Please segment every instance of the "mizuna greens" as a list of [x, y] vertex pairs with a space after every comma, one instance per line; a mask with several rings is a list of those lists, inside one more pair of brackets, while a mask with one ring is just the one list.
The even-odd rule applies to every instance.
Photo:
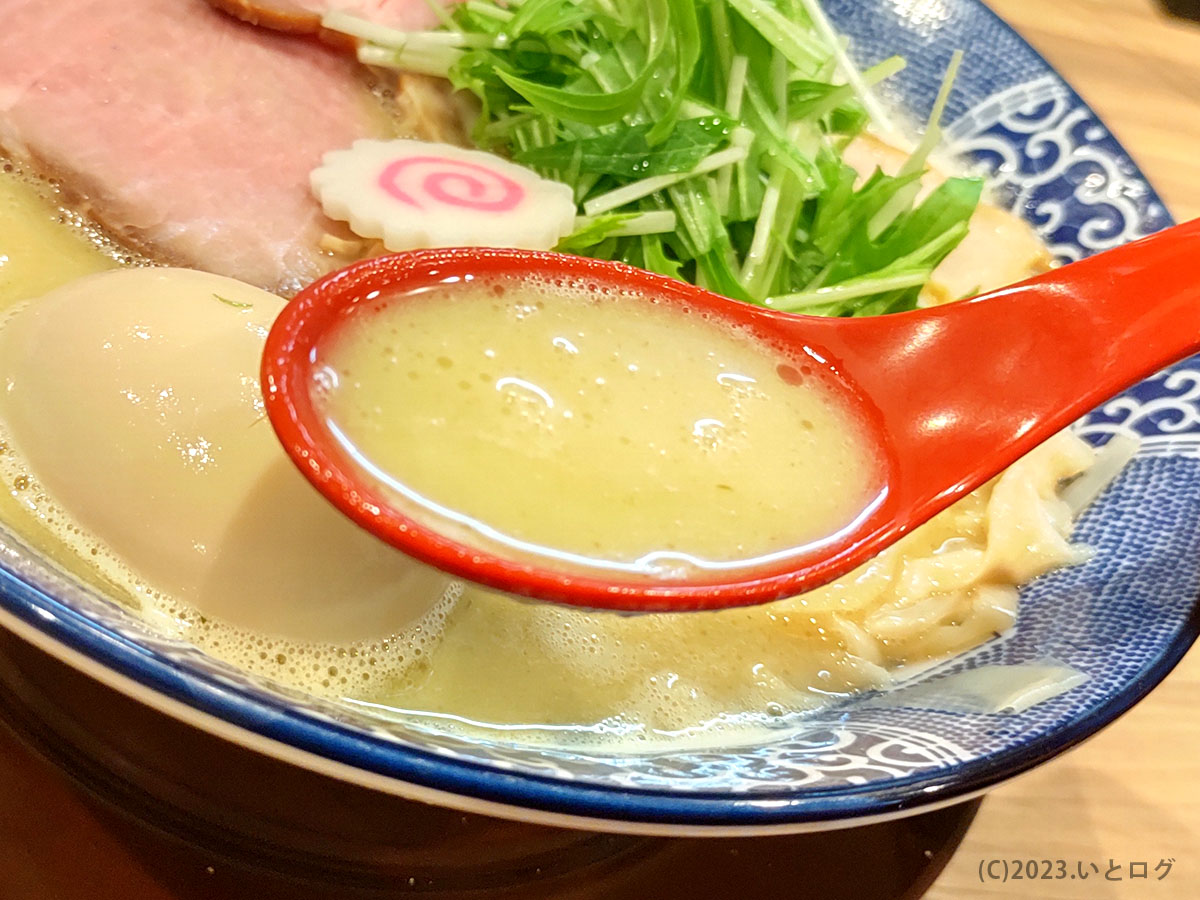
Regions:
[[814, 0], [505, 0], [468, 0], [447, 10], [435, 3], [444, 25], [434, 32], [402, 33], [336, 12], [326, 16], [325, 26], [360, 38], [359, 58], [372, 65], [443, 76], [478, 100], [481, 111], [472, 135], [477, 144], [572, 186], [581, 212], [577, 229], [558, 249], [630, 264], [680, 277], [734, 298], [788, 310], [834, 315], [871, 315], [912, 308], [932, 271], [963, 237], [982, 190], [979, 179], [951, 178], [914, 206], [958, 58], [954, 59], [922, 142], [896, 177], [877, 172], [856, 188], [857, 174], [841, 160], [841, 150], [870, 125], [890, 127], [870, 88], [903, 68], [903, 60], [893, 57], [859, 73]]

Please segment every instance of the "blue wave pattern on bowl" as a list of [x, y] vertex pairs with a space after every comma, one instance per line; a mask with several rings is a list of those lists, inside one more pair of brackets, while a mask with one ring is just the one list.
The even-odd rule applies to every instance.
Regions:
[[[1115, 399], [1080, 424], [1081, 431], [1099, 444], [1118, 431], [1134, 432], [1145, 441], [1139, 457], [1080, 523], [1077, 537], [1097, 551], [1090, 563], [1043, 578], [1024, 592], [1018, 625], [1010, 635], [928, 673], [924, 680], [951, 684], [960, 673], [985, 665], [1055, 660], [1088, 675], [1086, 683], [1020, 714], [963, 714], [928, 707], [880, 706], [870, 694], [780, 725], [776, 738], [764, 746], [703, 752], [647, 752], [617, 756], [463, 739], [414, 723], [389, 723], [246, 675], [177, 641], [156, 635], [126, 611], [47, 570], [8, 537], [0, 548], [0, 604], [70, 645], [171, 696], [263, 734], [336, 760], [419, 784], [501, 802], [611, 819], [756, 825], [879, 814], [975, 790], [1021, 770], [1087, 736], [1137, 700], [1175, 663], [1197, 634], [1195, 598], [1200, 576], [1200, 370], [1186, 362]], [[1020, 38], [975, 0], [833, 0], [826, 9], [864, 64], [898, 53], [910, 61], [889, 90], [918, 119], [929, 111], [951, 52], [961, 46], [969, 54], [949, 103], [947, 135], [997, 183], [997, 199], [1033, 222], [1060, 259], [1074, 259], [1170, 225], [1167, 211], [1120, 146], [1086, 106]]]

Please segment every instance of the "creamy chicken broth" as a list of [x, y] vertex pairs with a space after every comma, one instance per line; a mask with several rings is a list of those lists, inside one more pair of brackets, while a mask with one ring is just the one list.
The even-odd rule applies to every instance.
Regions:
[[66, 216], [55, 209], [47, 200], [48, 186], [24, 179], [12, 171], [0, 171], [0, 312], [13, 303], [42, 293], [83, 275], [114, 267], [117, 262], [97, 247], [95, 243], [77, 229], [65, 226]]
[[475, 546], [503, 545], [502, 552], [558, 568], [599, 568], [677, 576], [698, 568], [736, 568], [793, 553], [838, 531], [861, 513], [880, 486], [875, 457], [848, 408], [814, 358], [791, 359], [746, 333], [674, 305], [605, 289], [506, 279], [437, 286], [359, 313], [318, 346], [313, 378], [317, 406], [356, 464], [405, 509], [440, 531], [458, 534]]

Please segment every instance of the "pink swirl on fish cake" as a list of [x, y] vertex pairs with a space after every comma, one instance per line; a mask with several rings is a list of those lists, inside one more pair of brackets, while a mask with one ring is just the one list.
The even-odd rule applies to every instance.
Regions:
[[[525, 199], [526, 191], [520, 184], [488, 167], [465, 161], [435, 156], [413, 156], [394, 160], [383, 169], [378, 180], [379, 186], [393, 198], [418, 209], [426, 209], [422, 199], [435, 201], [444, 205], [487, 212], [508, 212], [516, 208]], [[422, 167], [440, 167], [430, 171], [424, 171]]]

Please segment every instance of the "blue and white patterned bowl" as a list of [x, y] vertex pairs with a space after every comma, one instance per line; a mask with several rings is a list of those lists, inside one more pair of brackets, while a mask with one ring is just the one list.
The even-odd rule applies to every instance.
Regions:
[[[1089, 563], [1041, 579], [1024, 592], [1018, 624], [1011, 634], [926, 675], [951, 686], [960, 673], [980, 666], [1053, 660], [1087, 674], [1086, 682], [1021, 714], [997, 715], [938, 710], [929, 700], [883, 706], [866, 695], [787, 724], [764, 746], [618, 756], [523, 746], [440, 734], [418, 725], [388, 724], [247, 676], [180, 642], [161, 638], [118, 607], [54, 573], [11, 536], [0, 534], [0, 624], [84, 672], [174, 717], [292, 764], [394, 795], [492, 815], [603, 830], [682, 835], [806, 830], [860, 823], [944, 804], [975, 795], [1073, 746], [1127, 710], [1168, 673], [1197, 636], [1200, 564], [1200, 364], [1193, 359], [1147, 381], [1087, 417], [1079, 429], [1097, 444], [1124, 430], [1142, 438], [1142, 452], [1105, 496], [1083, 516], [1077, 535], [1097, 552]], [[993, 175], [1001, 199], [1033, 223], [1061, 259], [1072, 260], [1170, 225], [1164, 205], [1105, 126], [1034, 50], [976, 0], [827, 0], [827, 9], [864, 63], [899, 53], [911, 63], [893, 82], [894, 100], [924, 118], [954, 48], [970, 51], [948, 107], [949, 135], [957, 147]]]

